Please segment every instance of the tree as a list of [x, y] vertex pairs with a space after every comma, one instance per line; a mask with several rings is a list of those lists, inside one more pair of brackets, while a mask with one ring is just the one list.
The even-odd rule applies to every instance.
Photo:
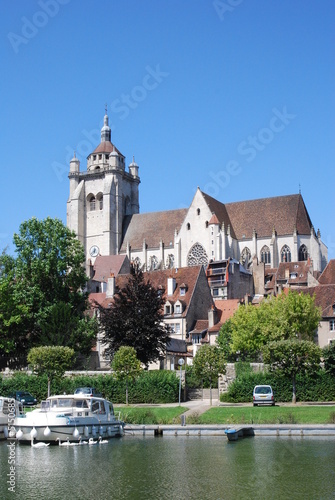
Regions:
[[[49, 217], [41, 221], [33, 218], [21, 224], [18, 233], [13, 236], [17, 257], [11, 259], [3, 257], [0, 278], [0, 321], [4, 326], [4, 340], [1, 344], [2, 352], [7, 353], [18, 360], [20, 355], [25, 356], [17, 362], [21, 365], [25, 363], [28, 350], [32, 347], [46, 344], [53, 345], [66, 343], [78, 353], [89, 355], [97, 330], [96, 320], [87, 318], [88, 302], [88, 294], [84, 290], [88, 281], [83, 264], [85, 260], [83, 247], [76, 237], [60, 220]], [[68, 336], [70, 326], [72, 335]]]
[[194, 371], [198, 377], [203, 378], [208, 378], [210, 385], [210, 405], [212, 405], [212, 386], [215, 381], [217, 381], [219, 374], [225, 374], [226, 368], [225, 359], [223, 353], [217, 346], [204, 344], [201, 348], [199, 348], [193, 360]]
[[322, 351], [322, 355], [324, 362], [324, 368], [326, 372], [335, 375], [335, 342], [332, 342], [331, 344], [326, 347], [324, 347]]
[[296, 377], [299, 372], [312, 373], [316, 371], [320, 368], [321, 349], [312, 341], [302, 340], [296, 338], [294, 339], [275, 341], [270, 342], [264, 347], [263, 354], [263, 358], [265, 363], [270, 365], [270, 370], [280, 370], [286, 375], [290, 376], [292, 380], [292, 402], [296, 404]]
[[170, 329], [163, 321], [163, 310], [164, 300], [159, 291], [149, 281], [145, 281], [143, 274], [138, 268], [132, 268], [127, 284], [120, 291], [116, 292], [109, 307], [105, 308], [97, 304], [100, 314], [100, 326], [104, 341], [107, 345], [106, 352], [113, 358], [115, 352], [122, 346], [129, 346], [135, 349], [139, 360], [147, 367], [149, 363], [163, 358], [169, 338]]
[[27, 359], [29, 364], [32, 365], [34, 371], [39, 375], [47, 374], [48, 380], [48, 398], [50, 395], [50, 390], [51, 380], [54, 378], [61, 378], [67, 369], [71, 368], [74, 361], [74, 357], [75, 353], [74, 350], [68, 347], [56, 346], [43, 346], [30, 349]]
[[116, 374], [117, 379], [126, 381], [126, 403], [128, 406], [128, 386], [129, 382], [135, 380], [141, 372], [141, 363], [137, 357], [135, 349], [132, 347], [126, 346], [122, 346], [115, 354], [112, 363], [112, 368]]
[[307, 294], [289, 290], [287, 294], [283, 293], [276, 297], [272, 297], [264, 301], [258, 306], [249, 305], [238, 308], [231, 320], [232, 332], [232, 339], [231, 348], [232, 352], [239, 352], [242, 359], [250, 355], [257, 358], [265, 345], [269, 342], [273, 341], [297, 338], [303, 340], [312, 340], [321, 318], [320, 310], [315, 306], [314, 299]]

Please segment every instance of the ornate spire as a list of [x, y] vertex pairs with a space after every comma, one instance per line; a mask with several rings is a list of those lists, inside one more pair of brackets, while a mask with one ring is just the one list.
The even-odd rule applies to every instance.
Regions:
[[107, 107], [107, 103], [105, 106], [104, 124], [101, 130], [101, 142], [111, 142], [111, 130], [108, 123]]

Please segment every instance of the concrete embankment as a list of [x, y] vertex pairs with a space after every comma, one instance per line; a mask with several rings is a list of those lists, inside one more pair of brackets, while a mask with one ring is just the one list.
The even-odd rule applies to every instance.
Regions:
[[[125, 435], [150, 436], [225, 436], [226, 429], [233, 429], [240, 426], [228, 425], [125, 425]], [[335, 425], [330, 424], [324, 425], [274, 424], [264, 425], [256, 424], [245, 427], [253, 428], [253, 436], [268, 436], [279, 437], [286, 436], [299, 437], [322, 436], [335, 437]]]

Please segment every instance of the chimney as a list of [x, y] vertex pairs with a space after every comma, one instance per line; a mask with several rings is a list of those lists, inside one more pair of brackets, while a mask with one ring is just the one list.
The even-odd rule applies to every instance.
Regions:
[[169, 277], [167, 281], [167, 292], [168, 296], [169, 296], [173, 295], [174, 292], [176, 287], [176, 279], [172, 277]]
[[216, 324], [217, 322], [217, 310], [213, 305], [210, 310], [208, 312], [208, 328], [210, 328]]
[[106, 296], [107, 298], [111, 298], [114, 296], [115, 290], [115, 277], [113, 273], [112, 273], [110, 277], [108, 278], [107, 283]]

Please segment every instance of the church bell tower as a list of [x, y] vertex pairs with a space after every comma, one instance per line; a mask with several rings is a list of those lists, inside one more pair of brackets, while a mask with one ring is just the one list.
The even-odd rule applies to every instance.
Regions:
[[87, 171], [80, 171], [80, 163], [75, 154], [70, 163], [69, 179], [70, 183], [70, 193], [67, 205], [67, 226], [74, 231], [84, 247], [87, 264], [94, 263], [95, 258], [99, 255], [118, 255], [122, 240], [124, 216], [139, 213], [139, 187], [140, 179], [138, 173], [138, 165], [133, 160], [126, 171], [125, 164], [125, 156], [111, 143], [111, 131], [106, 110], [103, 126], [101, 130], [101, 142], [87, 158]]

